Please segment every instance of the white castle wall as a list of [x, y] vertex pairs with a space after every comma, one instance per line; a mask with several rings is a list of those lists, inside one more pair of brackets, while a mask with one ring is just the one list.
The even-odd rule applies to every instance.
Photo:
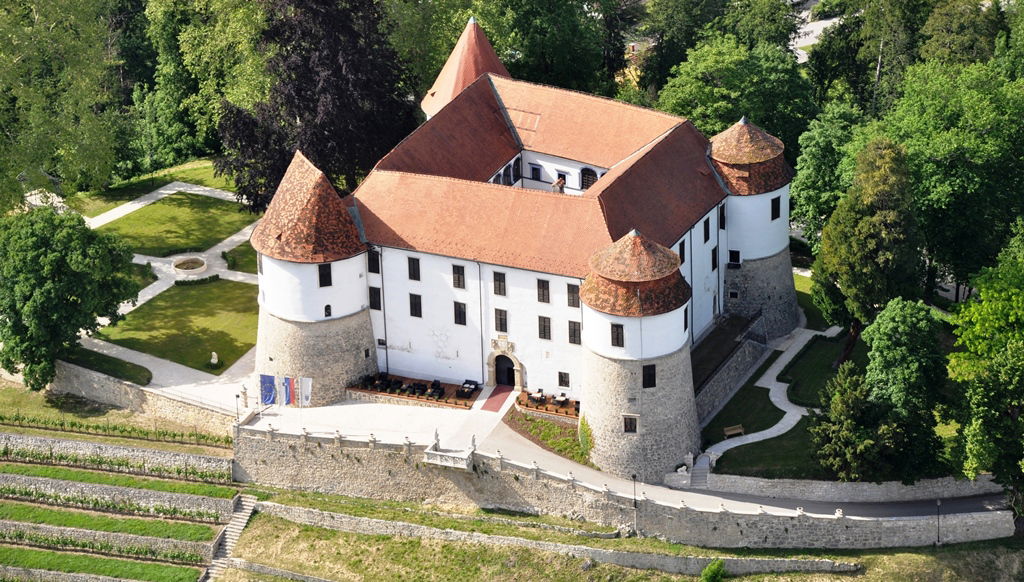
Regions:
[[[364, 309], [368, 303], [365, 274], [366, 266], [366, 253], [332, 263], [332, 286], [319, 287], [319, 264], [299, 263], [279, 260], [264, 255], [261, 259], [262, 266], [259, 278], [259, 301], [261, 306], [275, 316], [292, 321], [311, 322], [347, 316]], [[331, 305], [331, 318], [325, 317], [325, 305]]]
[[[718, 227], [718, 208], [716, 207], [694, 224], [691, 230], [685, 235], [687, 259], [681, 268], [684, 277], [691, 286], [693, 295], [691, 302], [690, 329], [691, 339], [698, 340], [711, 329], [716, 313], [722, 313], [723, 309], [722, 285], [723, 273], [727, 259], [725, 231]], [[717, 244], [719, 248], [718, 270], [711, 270], [711, 251]], [[705, 243], [703, 237], [703, 224], [705, 219], [710, 220], [710, 239]], [[671, 249], [678, 252], [679, 248], [679, 240]], [[715, 307], [717, 297], [717, 312]]]
[[[684, 331], [683, 320], [684, 306], [670, 312], [641, 318], [637, 317], [624, 317], [603, 313], [584, 305], [583, 310], [584, 321], [583, 332], [583, 343], [589, 349], [606, 358], [635, 360], [658, 357], [677, 351], [688, 339], [688, 333]], [[622, 324], [624, 331], [624, 347], [616, 347], [611, 345], [611, 324]]]
[[[741, 261], [768, 257], [776, 254], [788, 247], [789, 235], [789, 184], [779, 189], [765, 194], [741, 196], [728, 196], [726, 200], [727, 216], [728, 247], [725, 252], [720, 251], [722, 258], [727, 262], [729, 257], [727, 250], [739, 250], [741, 254]], [[771, 200], [781, 196], [780, 209], [780, 218], [771, 220]]]

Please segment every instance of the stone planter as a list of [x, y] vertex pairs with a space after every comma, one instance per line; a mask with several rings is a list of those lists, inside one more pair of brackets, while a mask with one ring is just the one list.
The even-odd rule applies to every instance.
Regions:
[[185, 276], [197, 275], [207, 270], [207, 264], [205, 260], [199, 257], [185, 257], [175, 260], [173, 265], [176, 273]]

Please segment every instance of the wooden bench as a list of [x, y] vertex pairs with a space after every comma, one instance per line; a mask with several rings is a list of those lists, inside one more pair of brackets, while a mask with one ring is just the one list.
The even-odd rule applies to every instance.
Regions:
[[723, 431], [725, 438], [730, 438], [730, 437], [743, 435], [745, 434], [744, 429], [742, 424], [736, 425], [724, 427]]

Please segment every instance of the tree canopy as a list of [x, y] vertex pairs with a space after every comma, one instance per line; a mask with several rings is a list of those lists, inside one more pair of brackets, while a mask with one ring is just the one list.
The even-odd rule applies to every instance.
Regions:
[[775, 45], [787, 51], [798, 35], [801, 22], [796, 6], [787, 0], [729, 0], [723, 14], [708, 27], [715, 31], [733, 35], [750, 49], [762, 43]]
[[660, 89], [665, 83], [674, 67], [686, 60], [688, 51], [697, 45], [705, 25], [709, 23], [722, 14], [727, 0], [650, 0], [647, 5], [647, 15], [641, 25], [641, 32], [652, 39], [653, 45], [647, 58], [644, 62], [642, 85]]
[[0, 366], [12, 373], [21, 370], [27, 386], [36, 390], [44, 388], [55, 376], [55, 360], [77, 345], [80, 331], [93, 332], [100, 326], [96, 318], [103, 317], [115, 323], [120, 317], [116, 311], [122, 302], [135, 299], [139, 289], [128, 273], [132, 258], [131, 249], [115, 236], [90, 229], [79, 215], [74, 213], [58, 214], [48, 207], [0, 217], [0, 315]]

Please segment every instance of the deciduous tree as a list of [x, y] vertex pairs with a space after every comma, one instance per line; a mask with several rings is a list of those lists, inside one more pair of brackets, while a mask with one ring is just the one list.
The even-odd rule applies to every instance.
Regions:
[[641, 25], [641, 33], [652, 39], [653, 44], [644, 63], [641, 87], [659, 90], [668, 78], [672, 69], [687, 59], [687, 52], [698, 44], [703, 27], [723, 13], [726, 0], [651, 0], [647, 5], [647, 14]]
[[936, 6], [922, 28], [921, 33], [924, 38], [920, 51], [921, 58], [946, 63], [967, 64], [975, 62], [986, 62], [993, 54], [996, 37], [1004, 24], [1000, 2], [996, 0], [983, 9], [982, 3], [972, 0], [944, 0]]
[[751, 49], [761, 43], [773, 44], [787, 51], [799, 33], [801, 19], [795, 5], [787, 0], [730, 0], [726, 6], [724, 14], [709, 25], [710, 29], [716, 32], [733, 35]]

